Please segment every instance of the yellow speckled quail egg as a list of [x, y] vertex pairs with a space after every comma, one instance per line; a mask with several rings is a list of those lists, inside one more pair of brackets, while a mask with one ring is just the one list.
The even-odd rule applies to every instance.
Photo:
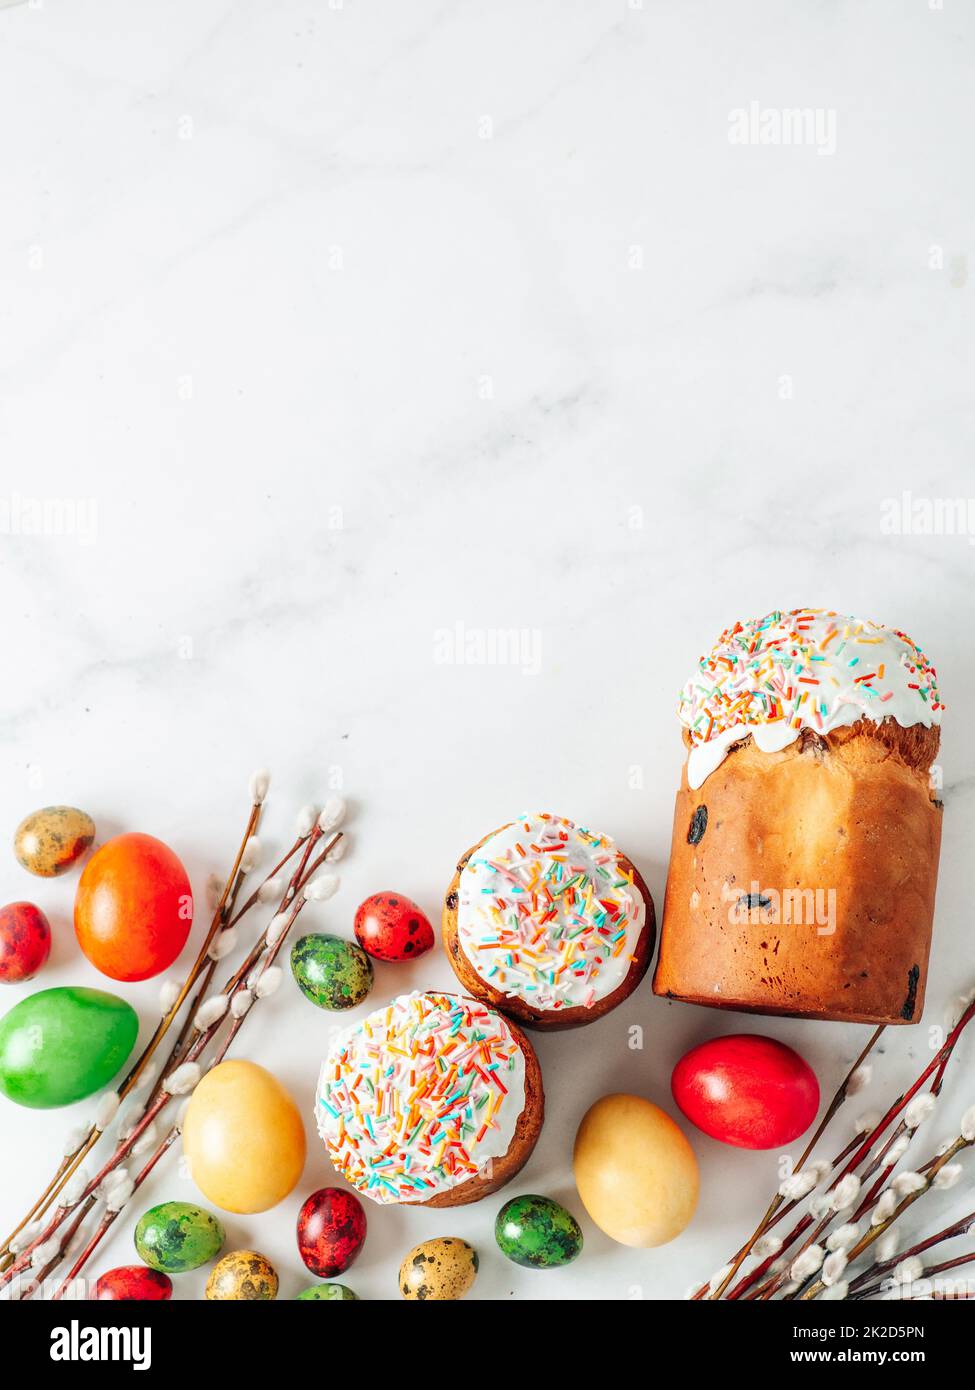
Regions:
[[458, 1238], [443, 1237], [431, 1239], [415, 1247], [402, 1262], [399, 1274], [400, 1291], [404, 1299], [412, 1301], [448, 1301], [462, 1299], [474, 1284], [478, 1268], [477, 1252], [466, 1242]]
[[230, 1301], [266, 1301], [275, 1299], [278, 1291], [278, 1277], [276, 1271], [264, 1255], [254, 1251], [243, 1250], [229, 1253], [215, 1265], [209, 1277], [205, 1295], [207, 1300]]
[[93, 843], [96, 825], [88, 814], [74, 807], [58, 805], [46, 807], [31, 813], [20, 823], [15, 833], [14, 845], [16, 857], [23, 867], [36, 876], [53, 877], [65, 873]]

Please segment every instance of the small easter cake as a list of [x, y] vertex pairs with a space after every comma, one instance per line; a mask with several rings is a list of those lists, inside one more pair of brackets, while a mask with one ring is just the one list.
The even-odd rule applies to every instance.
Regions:
[[576, 1027], [600, 1017], [628, 998], [647, 970], [656, 938], [652, 896], [636, 869], [609, 839], [556, 815], [537, 813], [519, 818], [492, 833], [463, 855], [446, 893], [442, 923], [444, 945], [455, 974], [470, 994], [530, 1026], [547, 1029]]
[[321, 1069], [316, 1105], [316, 1122], [335, 1168], [359, 1193], [377, 1202], [450, 1207], [476, 1201], [502, 1187], [521, 1170], [532, 1152], [542, 1127], [544, 1104], [541, 1071], [532, 1045], [518, 1027], [480, 1002], [453, 994], [428, 992], [400, 996], [337, 1036]]

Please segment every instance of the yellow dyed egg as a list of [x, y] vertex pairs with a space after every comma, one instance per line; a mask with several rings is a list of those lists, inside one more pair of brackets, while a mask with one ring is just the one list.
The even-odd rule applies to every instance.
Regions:
[[264, 1301], [276, 1299], [278, 1289], [278, 1276], [273, 1267], [264, 1255], [254, 1251], [246, 1250], [233, 1252], [225, 1256], [214, 1266], [207, 1283], [205, 1294], [206, 1300], [227, 1301]]
[[183, 1146], [193, 1180], [210, 1202], [231, 1213], [257, 1213], [273, 1207], [291, 1192], [302, 1175], [306, 1153], [305, 1132], [301, 1116], [291, 1096], [268, 1070], [247, 1060], [226, 1060], [202, 1077], [191, 1098], [183, 1126]]
[[474, 1284], [478, 1268], [477, 1252], [466, 1242], [458, 1238], [443, 1237], [429, 1240], [412, 1249], [402, 1263], [398, 1274], [401, 1296], [408, 1301], [449, 1301], [462, 1299]]
[[689, 1223], [696, 1207], [699, 1185], [698, 1167], [693, 1151], [681, 1130], [665, 1112], [644, 1098], [626, 1094], [611, 1094], [597, 1101], [584, 1116], [577, 1133], [573, 1161], [576, 1185], [583, 1204], [595, 1224], [616, 1242], [633, 1247], [653, 1247], [672, 1241]]

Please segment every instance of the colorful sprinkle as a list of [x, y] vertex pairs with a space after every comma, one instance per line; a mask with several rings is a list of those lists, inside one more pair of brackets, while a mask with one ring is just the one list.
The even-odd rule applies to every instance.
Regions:
[[632, 880], [632, 871], [624, 871], [614, 842], [559, 816], [539, 813], [515, 821], [485, 842], [464, 867], [459, 883], [458, 936], [462, 949], [478, 974], [507, 996], [520, 998], [539, 1011], [591, 1006], [623, 984], [645, 920], [645, 902]]
[[453, 995], [431, 993], [402, 996], [347, 1031], [334, 1043], [323, 1066], [318, 1088], [317, 1124], [336, 1170], [360, 1192], [378, 1202], [422, 1201], [477, 1175], [486, 1162], [506, 1153], [524, 1104], [524, 1058], [503, 1017], [487, 1007]]
[[[723, 633], [681, 692], [678, 712], [694, 747], [734, 730], [779, 722], [797, 729], [805, 725], [821, 729], [852, 723], [855, 717], [883, 718], [874, 708], [900, 695], [897, 722], [929, 724], [942, 709], [935, 668], [917, 645], [901, 631], [822, 609], [799, 609], [784, 613], [777, 610], [759, 619], [736, 623]], [[820, 688], [827, 679], [834, 688], [827, 698], [811, 697], [817, 702], [809, 707], [807, 686]], [[878, 662], [868, 649], [882, 645], [888, 648], [887, 660]], [[812, 662], [820, 663], [815, 675], [810, 672]]]

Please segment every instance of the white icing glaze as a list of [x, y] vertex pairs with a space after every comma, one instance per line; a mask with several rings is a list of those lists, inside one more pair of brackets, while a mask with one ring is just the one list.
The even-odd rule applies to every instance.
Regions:
[[538, 813], [519, 819], [489, 838], [472, 856], [459, 877], [457, 935], [465, 956], [480, 977], [509, 998], [518, 998], [541, 1012], [591, 1006], [616, 990], [625, 980], [646, 918], [643, 896], [620, 867], [618, 851], [612, 841], [582, 828], [564, 818]]
[[316, 1123], [335, 1166], [359, 1192], [380, 1203], [423, 1201], [478, 1175], [489, 1162], [507, 1153], [525, 1103], [525, 1057], [502, 1015], [482, 1004], [454, 994], [415, 993], [398, 997], [337, 1036], [321, 1068], [316, 1099]]
[[737, 725], [726, 730], [704, 743], [693, 746], [688, 755], [688, 783], [691, 789], [697, 789], [724, 760], [731, 745], [750, 735], [758, 747], [766, 752], [779, 752], [798, 738], [800, 730], [792, 727], [784, 721], [773, 724]]
[[724, 759], [731, 745], [749, 735], [763, 752], [782, 751], [807, 727], [823, 734], [865, 718], [878, 722], [890, 717], [903, 726], [940, 724], [942, 709], [935, 670], [920, 649], [904, 634], [883, 625], [822, 610], [803, 609], [787, 613], [776, 612], [726, 630], [683, 689], [678, 712], [692, 739], [687, 765], [688, 785], [697, 790]]

